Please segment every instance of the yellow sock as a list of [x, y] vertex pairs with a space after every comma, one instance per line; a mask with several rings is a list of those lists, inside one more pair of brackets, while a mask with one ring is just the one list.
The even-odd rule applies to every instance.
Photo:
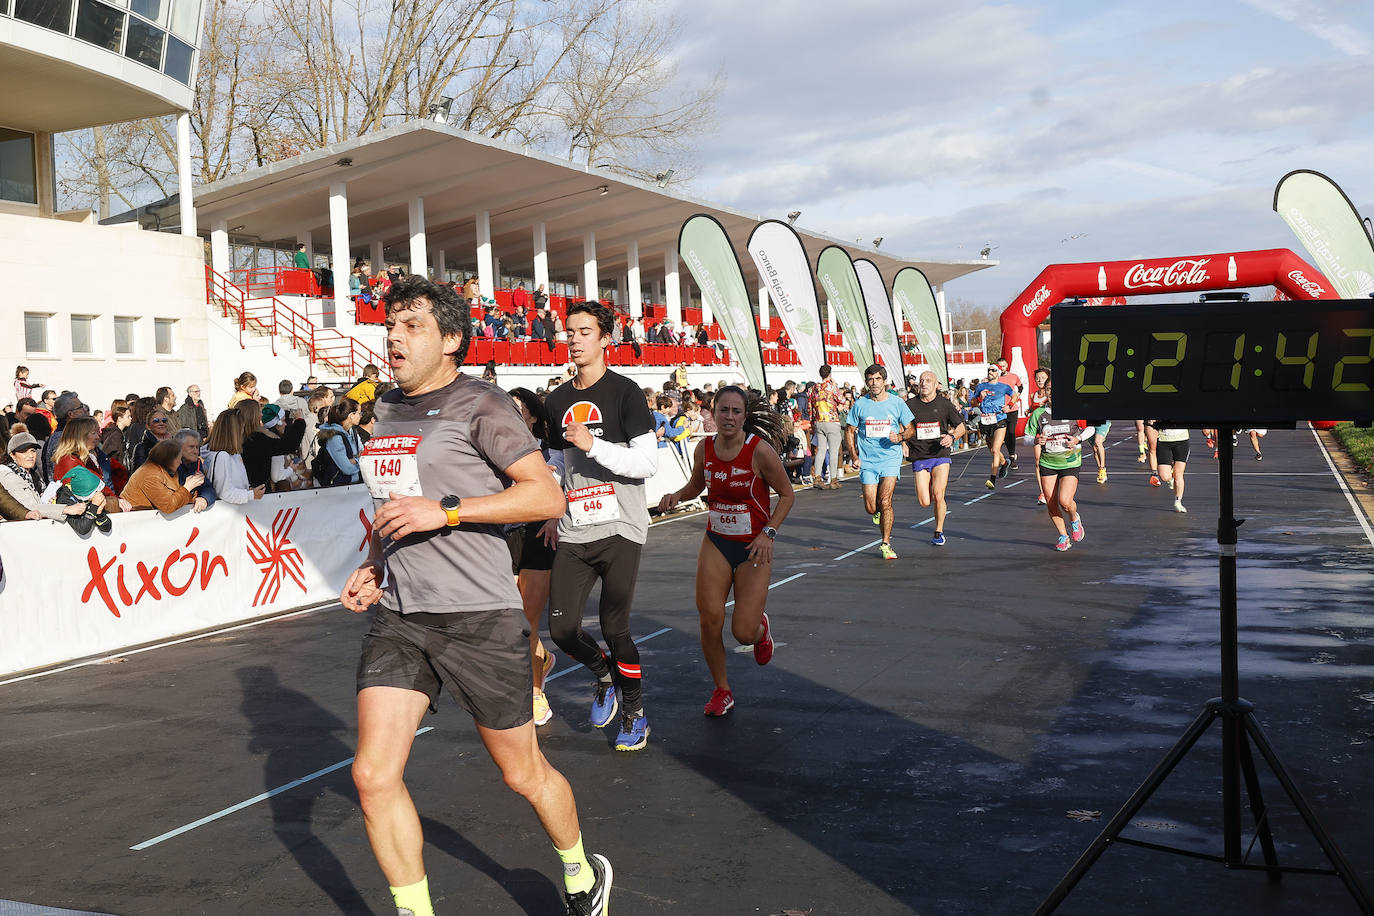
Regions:
[[565, 888], [570, 894], [588, 891], [595, 885], [595, 876], [592, 868], [586, 857], [580, 834], [576, 844], [568, 850], [555, 849], [563, 863]]
[[435, 916], [429, 892], [427, 876], [416, 883], [403, 887], [390, 887], [399, 916]]

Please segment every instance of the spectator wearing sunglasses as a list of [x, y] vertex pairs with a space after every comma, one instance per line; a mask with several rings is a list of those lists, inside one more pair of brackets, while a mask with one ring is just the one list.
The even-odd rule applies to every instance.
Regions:
[[151, 411], [148, 417], [147, 424], [142, 437], [136, 444], [133, 451], [131, 471], [136, 471], [147, 459], [148, 454], [152, 447], [159, 442], [169, 440], [175, 431], [172, 426], [169, 412], [159, 406]]

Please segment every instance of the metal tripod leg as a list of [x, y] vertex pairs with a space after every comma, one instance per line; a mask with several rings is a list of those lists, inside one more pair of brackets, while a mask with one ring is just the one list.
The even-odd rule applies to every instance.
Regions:
[[1207, 730], [1219, 714], [1218, 709], [1209, 704], [1199, 714], [1173, 747], [1150, 773], [1125, 804], [1114, 816], [1035, 911], [1035, 916], [1046, 916], [1055, 910], [1108, 847], [1119, 835]]
[[1244, 777], [1251, 808], [1262, 849], [1265, 863], [1271, 867], [1267, 872], [1269, 883], [1274, 884], [1281, 882], [1283, 873], [1278, 867], [1276, 850], [1262, 795], [1252, 754], [1249, 747], [1247, 728], [1244, 721], [1253, 717], [1253, 712], [1248, 710], [1241, 715], [1242, 729], [1237, 729], [1237, 756]]
[[1374, 916], [1374, 900], [1363, 886], [1356, 872], [1321, 825], [1267, 739], [1258, 721], [1252, 712], [1243, 716], [1242, 721], [1246, 732], [1250, 737], [1306, 824], [1310, 832], [1321, 848], [1365, 916]]

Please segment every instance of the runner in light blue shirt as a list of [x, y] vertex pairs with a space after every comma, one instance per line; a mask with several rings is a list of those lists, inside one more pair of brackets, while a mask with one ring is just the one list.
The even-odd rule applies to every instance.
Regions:
[[887, 389], [887, 369], [876, 363], [865, 371], [866, 394], [857, 399], [845, 418], [845, 433], [850, 450], [859, 457], [861, 468], [860, 478], [865, 508], [881, 531], [880, 555], [889, 560], [897, 557], [889, 542], [894, 520], [892, 500], [901, 466], [903, 454], [902, 442], [914, 435], [912, 413], [904, 401]]
[[1001, 371], [994, 365], [988, 367], [987, 380], [977, 385], [973, 390], [970, 397], [971, 402], [977, 403], [980, 409], [979, 423], [980, 431], [991, 453], [991, 470], [986, 485], [989, 490], [995, 488], [997, 480], [1006, 477], [1010, 466], [1007, 458], [1002, 455], [1002, 446], [1007, 435], [1015, 436], [1015, 429], [1008, 433], [1006, 427], [1008, 399], [1016, 395], [1015, 388], [997, 380]]

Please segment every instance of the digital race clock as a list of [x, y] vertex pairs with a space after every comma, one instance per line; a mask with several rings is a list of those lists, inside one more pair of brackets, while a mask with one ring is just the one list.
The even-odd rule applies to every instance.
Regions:
[[1265, 302], [1106, 306], [1059, 305], [1050, 309], [1052, 386], [1055, 414], [1083, 419], [1163, 419], [1192, 426], [1264, 427], [1308, 419], [1374, 420], [1374, 300], [1321, 300]]

